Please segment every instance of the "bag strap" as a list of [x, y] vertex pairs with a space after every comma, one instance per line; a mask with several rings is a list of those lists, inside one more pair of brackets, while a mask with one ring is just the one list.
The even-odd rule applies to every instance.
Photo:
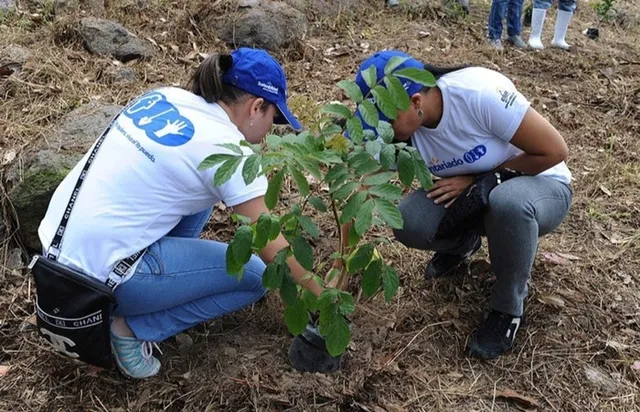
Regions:
[[[75, 204], [81, 188], [86, 178], [88, 172], [95, 159], [96, 156], [106, 137], [119, 115], [125, 111], [129, 106], [128, 104], [113, 118], [95, 143], [85, 164], [82, 169], [63, 214], [60, 223], [52, 241], [47, 251], [47, 258], [56, 261], [61, 252], [62, 240], [67, 227], [71, 212]], [[116, 263], [108, 276], [106, 283], [112, 290], [116, 288], [134, 265], [143, 255], [146, 251], [146, 248]]]

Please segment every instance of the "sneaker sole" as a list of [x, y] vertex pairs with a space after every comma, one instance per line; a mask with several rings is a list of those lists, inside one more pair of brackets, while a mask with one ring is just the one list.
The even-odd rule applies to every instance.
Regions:
[[456, 265], [441, 274], [429, 276], [426, 275], [426, 271], [424, 277], [427, 281], [446, 277], [450, 275], [454, 272], [464, 264], [480, 249], [482, 245], [481, 238], [477, 246], [475, 246], [467, 256]]

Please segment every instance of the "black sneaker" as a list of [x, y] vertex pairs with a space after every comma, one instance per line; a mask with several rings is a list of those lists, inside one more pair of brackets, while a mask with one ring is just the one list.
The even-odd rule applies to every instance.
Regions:
[[470, 348], [470, 356], [481, 357], [479, 358], [490, 359], [495, 358], [512, 348], [518, 330], [521, 324], [522, 318], [516, 317], [492, 310], [485, 321], [481, 328], [473, 333]]
[[470, 257], [480, 249], [482, 241], [478, 235], [476, 241], [471, 249], [466, 253], [459, 255], [448, 254], [440, 252], [436, 252], [428, 264], [425, 270], [425, 279], [430, 280], [446, 276], [450, 274]]

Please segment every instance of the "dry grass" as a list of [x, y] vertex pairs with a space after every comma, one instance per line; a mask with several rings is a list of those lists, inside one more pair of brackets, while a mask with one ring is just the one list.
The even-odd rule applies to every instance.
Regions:
[[[398, 47], [435, 64], [475, 63], [499, 69], [515, 80], [523, 93], [561, 130], [570, 147], [569, 165], [576, 177], [574, 205], [567, 221], [553, 234], [542, 239], [527, 303], [526, 320], [513, 353], [490, 363], [467, 358], [464, 352], [470, 332], [480, 324], [492, 282], [486, 255], [481, 254], [463, 275], [425, 285], [421, 274], [428, 255], [394, 244], [381, 251], [401, 271], [400, 296], [387, 306], [379, 298], [360, 302], [354, 321], [354, 340], [341, 372], [330, 376], [299, 374], [288, 365], [285, 354], [291, 339], [283, 325], [280, 300], [274, 295], [260, 305], [189, 330], [195, 344], [187, 351], [180, 351], [174, 339], [163, 343], [163, 369], [158, 377], [142, 382], [127, 381], [114, 372], [95, 374], [50, 352], [38, 339], [33, 329], [32, 283], [22, 274], [4, 270], [1, 276], [3, 291], [0, 301], [0, 365], [11, 368], [0, 380], [0, 411], [136, 411], [141, 410], [238, 411], [401, 411], [518, 410], [537, 405], [540, 411], [640, 411], [640, 372], [630, 366], [640, 358], [640, 210], [637, 203], [640, 198], [640, 57], [638, 24], [618, 26], [603, 24], [599, 41], [592, 41], [579, 33], [593, 22], [593, 12], [584, 1], [570, 29], [569, 41], [576, 46], [572, 52], [507, 50], [503, 55], [494, 53], [482, 42], [488, 4], [476, 2], [467, 20], [443, 13], [438, 6], [418, 1], [413, 6], [394, 11], [370, 10], [358, 22], [342, 16], [311, 25], [306, 40], [291, 50], [277, 54], [284, 64], [293, 94], [324, 101], [340, 98], [334, 83], [352, 75], [359, 61], [373, 50]], [[228, 2], [160, 1], [139, 11], [133, 1], [116, 0], [108, 6], [106, 16], [155, 41], [157, 56], [150, 61], [129, 63], [143, 80], [134, 85], [111, 85], [104, 74], [116, 67], [111, 59], [88, 55], [77, 38], [72, 19], [54, 22], [26, 13], [0, 18], [0, 49], [11, 43], [27, 47], [35, 54], [18, 75], [0, 79], [0, 148], [17, 152], [17, 162], [27, 150], [46, 145], [60, 117], [91, 99], [122, 104], [144, 90], [162, 84], [184, 84], [199, 60], [196, 53], [224, 48], [200, 23], [204, 7], [211, 13], [224, 11]], [[596, 367], [618, 383], [614, 393], [589, 385], [584, 367]], [[222, 213], [211, 220], [206, 237], [228, 239], [227, 215]], [[523, 404], [504, 396], [507, 389], [526, 397]], [[638, 2], [623, 1], [624, 10], [640, 10]], [[545, 28], [545, 40], [550, 40], [554, 12]], [[3, 262], [11, 244], [4, 242], [0, 256]], [[330, 238], [334, 229], [328, 224], [322, 226]], [[577, 257], [557, 259], [558, 252]], [[326, 256], [328, 243], [317, 247]], [[5, 204], [5, 220], [11, 209]], [[419, 31], [431, 33], [423, 39]]]

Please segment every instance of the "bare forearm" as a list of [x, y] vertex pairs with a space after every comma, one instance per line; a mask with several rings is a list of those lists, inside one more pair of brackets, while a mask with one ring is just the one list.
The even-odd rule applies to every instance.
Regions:
[[[287, 261], [293, 279], [296, 283], [312, 292], [314, 295], [319, 296], [322, 292], [323, 288], [319, 285], [297, 261], [294, 257], [290, 257]], [[266, 245], [261, 254], [261, 258], [268, 263], [272, 262], [277, 254], [280, 250], [289, 246], [288, 242], [285, 240], [283, 236], [279, 236], [278, 238]]]
[[549, 155], [533, 155], [524, 153], [504, 163], [497, 168], [500, 169], [510, 169], [518, 171], [528, 175], [536, 175], [548, 169], [565, 160], [563, 156], [559, 155], [555, 156]]

